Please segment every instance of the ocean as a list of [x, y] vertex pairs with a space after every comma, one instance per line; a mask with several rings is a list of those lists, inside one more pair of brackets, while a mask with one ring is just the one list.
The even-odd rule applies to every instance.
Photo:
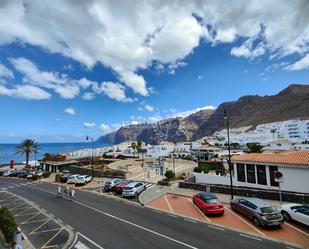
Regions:
[[[91, 148], [91, 143], [87, 143], [83, 142], [84, 143], [39, 143], [40, 149], [37, 154], [37, 159], [42, 159], [44, 154], [46, 153], [55, 154], [72, 151], [85, 148]], [[25, 155], [15, 155], [16, 147], [19, 144], [0, 144], [0, 164], [6, 164], [10, 163], [10, 160], [14, 160], [15, 163], [20, 163], [24, 161], [25, 161]], [[109, 146], [112, 144], [106, 144], [98, 143], [94, 142], [94, 148]], [[35, 156], [36, 155], [32, 154], [30, 156], [30, 160], [35, 160]]]

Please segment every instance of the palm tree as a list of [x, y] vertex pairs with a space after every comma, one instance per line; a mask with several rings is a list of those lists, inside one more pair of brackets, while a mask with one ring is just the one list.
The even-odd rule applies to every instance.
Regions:
[[134, 142], [131, 143], [131, 147], [133, 150], [133, 155], [135, 158], [135, 151], [137, 147], [136, 143]]
[[273, 138], [274, 141], [275, 132], [276, 134], [276, 129], [271, 129], [270, 133], [271, 131]]
[[138, 140], [140, 141], [137, 141], [136, 150], [137, 148], [138, 154], [138, 158], [139, 156], [140, 151], [141, 153], [142, 145], [142, 141]]
[[21, 155], [25, 155], [26, 157], [26, 167], [28, 167], [29, 163], [29, 157], [31, 153], [34, 153], [38, 151], [38, 145], [36, 141], [31, 139], [26, 139], [22, 141], [21, 141], [19, 145], [16, 146], [16, 150], [15, 154]]

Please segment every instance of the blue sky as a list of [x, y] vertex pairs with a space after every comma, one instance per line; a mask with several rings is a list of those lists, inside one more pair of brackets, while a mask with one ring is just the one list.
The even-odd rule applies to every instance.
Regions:
[[[215, 108], [223, 102], [236, 100], [243, 95], [274, 95], [292, 83], [308, 84], [309, 68], [309, 21], [305, 10], [309, 9], [307, 1], [298, 1], [291, 4], [281, 1], [275, 3], [275, 8], [269, 8], [267, 1], [240, 2], [227, 6], [219, 2], [193, 2], [183, 6], [176, 1], [167, 3], [158, 1], [134, 1], [132, 11], [127, 11], [126, 2], [111, 1], [103, 3], [99, 1], [74, 3], [66, 2], [37, 3], [25, 1], [9, 1], [0, 6], [0, 18], [6, 16], [6, 21], [0, 23], [0, 114], [2, 118], [0, 125], [0, 143], [17, 142], [23, 138], [32, 137], [41, 142], [83, 141], [86, 135], [97, 137], [112, 131], [126, 124], [135, 124], [142, 121], [153, 122], [170, 117], [187, 115], [201, 108]], [[287, 17], [281, 15], [287, 11], [293, 13]], [[243, 14], [237, 16], [240, 7]]]

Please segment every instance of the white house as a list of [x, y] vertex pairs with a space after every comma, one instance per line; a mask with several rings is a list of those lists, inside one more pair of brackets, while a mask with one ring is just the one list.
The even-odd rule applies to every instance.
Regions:
[[[236, 156], [233, 156], [232, 161], [234, 168], [233, 181], [233, 185], [246, 187], [268, 189], [278, 189], [279, 184], [275, 181], [274, 172], [278, 171], [283, 174], [283, 181], [280, 188], [284, 191], [289, 191], [301, 193], [309, 193], [309, 151], [287, 151], [289, 152], [273, 153], [258, 153], [244, 154]], [[212, 184], [220, 184], [229, 185], [230, 183], [229, 176], [222, 176], [194, 173], [196, 178], [196, 182], [200, 182]]]

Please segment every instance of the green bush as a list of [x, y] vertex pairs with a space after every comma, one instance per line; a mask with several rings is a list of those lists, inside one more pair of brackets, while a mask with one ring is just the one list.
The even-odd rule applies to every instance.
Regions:
[[209, 166], [206, 164], [202, 164], [204, 165], [199, 165], [199, 166], [194, 168], [194, 172], [201, 173], [201, 172], [208, 173], [209, 171]]
[[15, 220], [14, 216], [10, 213], [9, 209], [5, 207], [1, 207], [3, 208], [0, 208], [0, 228], [5, 237], [7, 241], [7, 242], [11, 243], [13, 240], [13, 239], [18, 227]]
[[60, 182], [60, 180], [61, 174], [59, 173], [58, 172], [55, 176], [55, 180], [56, 182]]
[[194, 160], [193, 156], [191, 155], [187, 155], [182, 157], [184, 158], [182, 159], [187, 160]]
[[170, 180], [171, 179], [175, 178], [175, 173], [171, 170], [167, 170], [165, 173], [165, 177]]
[[43, 174], [43, 177], [46, 178], [50, 176], [51, 174], [51, 172], [47, 171], [46, 170]]
[[31, 179], [34, 180], [38, 180], [39, 178], [40, 177], [36, 174], [33, 174]]
[[217, 169], [216, 170], [216, 174], [219, 175], [220, 174], [224, 176], [226, 175], [226, 170], [223, 168], [219, 168]]

